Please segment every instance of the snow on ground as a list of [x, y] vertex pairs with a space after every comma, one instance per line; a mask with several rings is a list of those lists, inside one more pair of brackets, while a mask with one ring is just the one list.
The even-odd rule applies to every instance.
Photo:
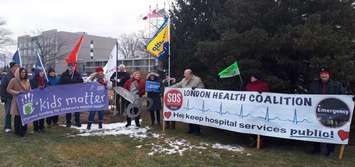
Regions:
[[[150, 142], [143, 145], [137, 145], [136, 148], [140, 149], [144, 148], [148, 148], [152, 151], [147, 154], [150, 155], [157, 155], [155, 154], [163, 155], [179, 154], [181, 157], [185, 151], [197, 151], [201, 154], [203, 150], [210, 149], [225, 150], [237, 153], [243, 154], [244, 148], [240, 146], [236, 145], [224, 145], [219, 143], [211, 144], [202, 142], [198, 144], [192, 144], [186, 140], [181, 138], [179, 139], [172, 137], [167, 137], [163, 134], [160, 134], [151, 132], [149, 127], [137, 127], [133, 124], [129, 127], [125, 128], [126, 122], [117, 122], [119, 123], [103, 124], [103, 129], [98, 129], [98, 124], [93, 124], [90, 130], [86, 130], [87, 124], [82, 124], [82, 127], [78, 127], [72, 126], [72, 128], [79, 130], [79, 133], [74, 136], [94, 136], [117, 135], [126, 135], [130, 137], [140, 139], [149, 138], [153, 138], [154, 142]], [[246, 153], [247, 157], [252, 154]]]
[[149, 137], [147, 135], [152, 133], [148, 132], [150, 128], [148, 127], [136, 127], [133, 122], [132, 126], [126, 127], [125, 128], [126, 122], [117, 122], [119, 123], [103, 124], [103, 129], [98, 129], [98, 124], [92, 124], [91, 129], [92, 130], [87, 130], [87, 124], [82, 124], [82, 126], [80, 127], [72, 126], [72, 128], [79, 130], [79, 134], [75, 134], [78, 136], [97, 136], [116, 135], [126, 135], [131, 137], [140, 139]]

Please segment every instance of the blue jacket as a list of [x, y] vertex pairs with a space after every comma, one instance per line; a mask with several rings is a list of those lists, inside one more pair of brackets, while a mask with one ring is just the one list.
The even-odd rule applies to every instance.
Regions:
[[50, 86], [58, 85], [60, 80], [60, 78], [61, 77], [57, 76], [52, 77], [54, 76], [48, 76], [48, 80], [47, 84]]

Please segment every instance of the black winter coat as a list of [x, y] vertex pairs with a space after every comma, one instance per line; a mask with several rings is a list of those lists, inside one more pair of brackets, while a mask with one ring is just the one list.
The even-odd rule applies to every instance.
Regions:
[[14, 75], [10, 72], [8, 72], [7, 75], [4, 76], [1, 81], [1, 88], [0, 92], [1, 98], [2, 100], [9, 99], [11, 101], [13, 96], [6, 91], [8, 90], [6, 90], [9, 83], [12, 78], [14, 78]]
[[336, 81], [330, 80], [326, 83], [325, 93], [322, 89], [322, 85], [323, 83], [319, 80], [317, 80], [310, 84], [309, 91], [310, 94], [348, 94], [349, 92], [343, 87], [341, 83]]
[[83, 83], [83, 80], [81, 74], [76, 71], [75, 71], [72, 79], [72, 75], [69, 74], [68, 70], [67, 70], [61, 75], [59, 83], [60, 85], [67, 84]]

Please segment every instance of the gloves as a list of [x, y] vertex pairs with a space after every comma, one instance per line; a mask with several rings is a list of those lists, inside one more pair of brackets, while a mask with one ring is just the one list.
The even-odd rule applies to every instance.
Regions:
[[198, 87], [192, 87], [192, 90], [194, 90]]

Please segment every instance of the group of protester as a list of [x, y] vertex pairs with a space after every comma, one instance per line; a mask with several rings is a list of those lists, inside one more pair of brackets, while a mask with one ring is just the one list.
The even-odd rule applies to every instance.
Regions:
[[[84, 82], [80, 73], [75, 70], [74, 64], [68, 64], [68, 69], [58, 77], [53, 69], [48, 69], [48, 81], [45, 77], [45, 73], [40, 69], [35, 69], [32, 73], [32, 78], [28, 78], [28, 74], [26, 69], [12, 62], [10, 65], [10, 70], [6, 76], [2, 78], [1, 85], [1, 99], [4, 103], [5, 113], [4, 129], [6, 134], [11, 131], [11, 116], [14, 116], [14, 123], [15, 135], [24, 136], [27, 129], [27, 125], [22, 125], [20, 116], [17, 108], [16, 101], [14, 97], [19, 94], [24, 93], [36, 88], [43, 89], [48, 86], [79, 83]], [[140, 71], [134, 71], [131, 76], [126, 70], [125, 66], [122, 64], [117, 67], [118, 72], [113, 73], [109, 80], [112, 82], [113, 87], [122, 87], [128, 90], [135, 100], [145, 95], [152, 100], [152, 104], [149, 109], [152, 127], [156, 122], [160, 127], [160, 113], [162, 108], [161, 99], [163, 93], [164, 87], [183, 88], [203, 88], [205, 87], [200, 77], [196, 76], [191, 69], [184, 70], [184, 78], [179, 82], [167, 75], [164, 78], [157, 73], [152, 72], [147, 74], [145, 79]], [[304, 80], [300, 77], [298, 80], [299, 85], [295, 88], [294, 93], [313, 94], [349, 94], [341, 83], [330, 79], [330, 72], [325, 68], [321, 68], [319, 75], [319, 80], [315, 81], [309, 86], [302, 85]], [[256, 74], [250, 74], [249, 81], [243, 89], [246, 91], [269, 92], [270, 90], [268, 83], [260, 79], [260, 76]], [[50, 126], [58, 124], [58, 116], [51, 117], [33, 122], [33, 128], [34, 132], [43, 132], [45, 122]], [[88, 77], [88, 81], [97, 82], [107, 87], [108, 82], [105, 78], [103, 67], [97, 67], [94, 73]], [[102, 128], [104, 113], [106, 111], [92, 111], [89, 115], [87, 129], [90, 130], [96, 113], [98, 112], [99, 128]], [[127, 109], [129, 102], [122, 98], [116, 98], [116, 109], [122, 108]], [[189, 124], [188, 133], [193, 133], [200, 134], [200, 125]], [[146, 83], [152, 82], [160, 87], [156, 90], [146, 90]], [[80, 112], [74, 113], [75, 126], [81, 127], [80, 116]], [[329, 155], [335, 151], [335, 144], [327, 144], [327, 148], [326, 155]], [[66, 114], [66, 127], [71, 127], [72, 113]], [[313, 153], [320, 153], [320, 143], [313, 143]], [[171, 121], [165, 123], [166, 128], [175, 129], [175, 122]], [[136, 126], [140, 127], [139, 114], [134, 118]], [[127, 122], [126, 127], [130, 126], [132, 117], [127, 117]], [[250, 139], [251, 145], [255, 144], [255, 137], [251, 136]], [[132, 110], [139, 110], [133, 107]]]

